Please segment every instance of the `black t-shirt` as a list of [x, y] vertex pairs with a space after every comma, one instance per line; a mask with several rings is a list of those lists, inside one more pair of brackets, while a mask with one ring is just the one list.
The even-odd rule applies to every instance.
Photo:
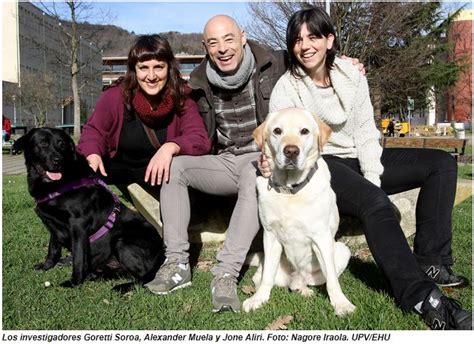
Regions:
[[[136, 115], [131, 119], [124, 119], [123, 126], [120, 135], [117, 153], [110, 162], [107, 170], [110, 184], [129, 184], [135, 182], [143, 184], [145, 172], [149, 162], [157, 150], [150, 141], [143, 126], [144, 125], [138, 117]], [[162, 144], [166, 142], [167, 128], [169, 120], [164, 120], [163, 125], [159, 128], [154, 130], [159, 142]]]

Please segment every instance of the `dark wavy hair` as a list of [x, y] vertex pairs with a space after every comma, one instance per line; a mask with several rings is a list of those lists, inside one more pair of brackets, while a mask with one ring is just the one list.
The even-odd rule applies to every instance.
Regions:
[[130, 49], [128, 56], [127, 69], [125, 76], [121, 81], [124, 87], [123, 93], [124, 99], [128, 112], [132, 112], [133, 107], [132, 103], [134, 94], [140, 87], [138, 83], [136, 74], [135, 67], [138, 62], [145, 62], [153, 59], [167, 62], [168, 66], [168, 80], [162, 92], [163, 95], [167, 90], [173, 99], [176, 112], [180, 114], [183, 110], [186, 97], [185, 88], [186, 83], [181, 77], [179, 69], [179, 63], [175, 57], [168, 41], [159, 35], [154, 34], [152, 35], [140, 35]]
[[328, 71], [332, 69], [338, 48], [338, 42], [334, 26], [328, 14], [320, 8], [315, 7], [311, 7], [296, 12], [292, 15], [287, 25], [286, 38], [287, 49], [289, 54], [289, 69], [293, 77], [304, 77], [298, 73], [297, 67], [300, 65], [293, 52], [296, 41], [301, 31], [303, 24], [306, 24], [308, 31], [312, 34], [319, 38], [328, 37], [330, 33], [334, 36], [334, 40], [332, 48], [326, 52], [326, 58], [325, 65]]

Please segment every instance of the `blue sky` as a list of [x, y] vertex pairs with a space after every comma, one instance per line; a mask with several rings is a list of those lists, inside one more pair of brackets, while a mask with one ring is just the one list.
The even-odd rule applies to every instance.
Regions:
[[[247, 2], [243, 1], [167, 1], [169, 2], [152, 0], [144, 1], [106, 1], [90, 0], [95, 8], [109, 11], [111, 15], [110, 19], [100, 23], [103, 24], [112, 24], [123, 28], [129, 31], [133, 31], [137, 34], [160, 33], [158, 32], [176, 31], [184, 33], [195, 32], [201, 32], [208, 19], [217, 14], [226, 14], [235, 18], [244, 29], [250, 20]], [[459, 2], [451, 0], [445, 0], [445, 8], [452, 8], [458, 6], [462, 3], [468, 3], [468, 8], [472, 8], [472, 3], [469, 1]], [[92, 23], [97, 21], [90, 20]]]
[[134, 2], [97, 2], [95, 6], [101, 8], [108, 9], [115, 18], [110, 24], [121, 27], [129, 31], [133, 31], [137, 34], [142, 34], [172, 31], [176, 31], [184, 33], [195, 32], [201, 32], [207, 20], [213, 16], [219, 14], [226, 14], [234, 17], [243, 27], [248, 20], [247, 4], [244, 2], [178, 2], [160, 2], [156, 1], [140, 2], [132, 1]]

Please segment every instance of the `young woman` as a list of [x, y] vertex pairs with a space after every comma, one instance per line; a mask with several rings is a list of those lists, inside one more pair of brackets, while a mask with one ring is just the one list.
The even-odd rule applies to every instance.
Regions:
[[[380, 134], [375, 125], [367, 80], [349, 63], [336, 57], [337, 49], [336, 33], [329, 17], [323, 10], [316, 8], [297, 11], [289, 21], [286, 34], [287, 48], [290, 55], [289, 69], [280, 79], [271, 93], [270, 112], [289, 107], [302, 107], [318, 115], [333, 131], [329, 141], [323, 148], [324, 157], [329, 167], [340, 213], [358, 217], [363, 223], [367, 242], [375, 260], [390, 282], [396, 300], [404, 311], [416, 310], [432, 329], [471, 329], [471, 314], [462, 309], [458, 302], [442, 295], [436, 285], [462, 287], [468, 284], [467, 278], [454, 275], [450, 267], [453, 263], [451, 252], [451, 216], [456, 188], [457, 168], [456, 162], [449, 154], [439, 150], [417, 149], [382, 149], [379, 143]], [[417, 229], [413, 253], [410, 249], [387, 195], [412, 189], [421, 187], [417, 205]], [[264, 163], [262, 172], [268, 175], [268, 166]]]
[[97, 103], [93, 113], [85, 125], [77, 148], [87, 159], [91, 167], [106, 176], [109, 183], [126, 185], [135, 182], [149, 188], [168, 181], [171, 162], [175, 155], [201, 155], [209, 152], [210, 144], [204, 124], [195, 102], [188, 97], [190, 90], [180, 75], [177, 61], [167, 40], [157, 35], [144, 35], [139, 37], [129, 51], [126, 75], [103, 93]]

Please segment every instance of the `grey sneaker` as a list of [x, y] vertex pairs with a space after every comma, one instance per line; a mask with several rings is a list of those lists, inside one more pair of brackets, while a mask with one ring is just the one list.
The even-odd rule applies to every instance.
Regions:
[[167, 294], [175, 290], [187, 287], [191, 285], [191, 270], [189, 264], [178, 263], [175, 261], [169, 261], [167, 259], [156, 274], [155, 278], [150, 282], [144, 285], [147, 288], [153, 293], [163, 295]]
[[227, 312], [225, 311], [240, 312], [240, 301], [237, 295], [237, 282], [235, 278], [229, 274], [227, 273], [221, 275], [215, 276], [211, 283], [211, 291], [213, 307], [213, 312]]

